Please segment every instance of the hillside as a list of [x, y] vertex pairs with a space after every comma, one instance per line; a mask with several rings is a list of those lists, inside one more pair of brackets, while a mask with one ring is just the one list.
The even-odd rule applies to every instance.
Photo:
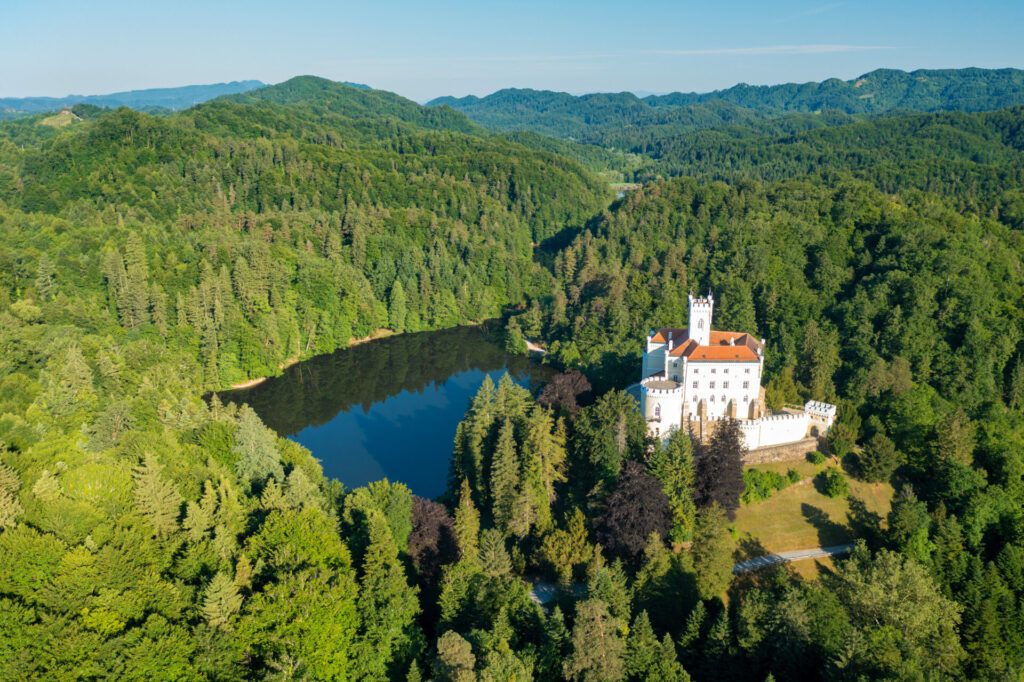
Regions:
[[61, 110], [77, 104], [86, 104], [107, 108], [128, 107], [136, 109], [159, 109], [180, 110], [217, 97], [244, 92], [264, 87], [265, 83], [255, 80], [225, 83], [136, 90], [100, 95], [73, 95], [59, 97], [0, 98], [0, 119]]
[[[498, 133], [451, 106], [423, 107], [391, 93], [305, 76], [160, 115], [79, 104], [71, 115], [35, 114], [0, 123], [0, 581], [0, 679], [659, 680], [1017, 679], [1024, 668], [1024, 183], [1024, 107], [985, 112], [808, 113], [714, 101], [657, 105], [624, 94], [576, 99], [517, 91], [527, 131], [506, 111]], [[543, 342], [557, 373], [538, 396], [508, 378], [483, 382], [454, 432], [448, 491], [438, 500], [417, 499], [402, 482], [382, 480], [351, 490], [328, 478], [309, 450], [276, 435], [249, 406], [224, 405], [212, 392], [379, 334], [402, 360], [374, 365], [357, 352], [332, 361], [339, 370], [320, 382], [297, 366], [293, 412], [354, 401], [354, 381], [385, 395], [409, 379], [424, 387], [467, 360], [444, 339], [409, 334], [501, 317], [508, 351], [523, 351], [526, 337]], [[816, 456], [774, 477], [743, 472], [739, 427], [724, 421], [708, 444], [679, 433], [659, 443], [629, 393], [649, 328], [686, 322], [688, 292], [715, 292], [715, 325], [765, 336], [764, 381], [769, 409], [813, 399], [836, 403], [838, 419]], [[858, 547], [807, 580], [786, 567], [734, 576], [733, 565], [767, 550], [852, 539]], [[649, 181], [616, 201], [599, 169]]]

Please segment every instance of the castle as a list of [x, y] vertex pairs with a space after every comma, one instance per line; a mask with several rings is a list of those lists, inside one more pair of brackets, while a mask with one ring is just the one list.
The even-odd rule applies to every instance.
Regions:
[[802, 410], [790, 408], [773, 413], [766, 409], [762, 379], [765, 341], [744, 332], [712, 330], [714, 300], [710, 293], [706, 298], [689, 296], [689, 328], [664, 328], [650, 333], [646, 339], [640, 386], [640, 405], [651, 435], [666, 440], [672, 432], [687, 427], [695, 437], [705, 439], [711, 434], [716, 423], [724, 419], [736, 419], [748, 449], [770, 448], [825, 435], [835, 419], [835, 405], [808, 400]]

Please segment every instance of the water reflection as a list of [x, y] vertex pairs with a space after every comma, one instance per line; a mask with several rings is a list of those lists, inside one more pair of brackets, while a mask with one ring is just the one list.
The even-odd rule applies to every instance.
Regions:
[[385, 477], [407, 483], [417, 494], [432, 498], [444, 491], [455, 428], [486, 373], [497, 381], [506, 370], [519, 383], [536, 390], [551, 370], [523, 357], [506, 355], [484, 327], [464, 327], [442, 331], [402, 335], [374, 341], [291, 366], [285, 373], [251, 389], [221, 393], [221, 400], [250, 403], [268, 426], [306, 446], [322, 461], [325, 472], [352, 487]]

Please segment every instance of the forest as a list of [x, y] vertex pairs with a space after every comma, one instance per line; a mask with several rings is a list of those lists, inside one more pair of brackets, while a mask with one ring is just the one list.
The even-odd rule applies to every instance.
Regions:
[[[74, 122], [55, 127], [40, 113], [0, 125], [0, 679], [631, 680], [1011, 680], [1024, 672], [1024, 200], [1021, 193], [1024, 109], [1000, 97], [958, 99], [949, 83], [915, 100], [910, 87], [891, 104], [923, 111], [844, 111], [818, 116], [792, 93], [767, 117], [738, 94], [684, 104], [709, 108], [705, 122], [688, 128], [675, 119], [633, 130], [630, 145], [612, 143], [598, 124], [588, 145], [553, 131], [494, 132], [449, 106], [423, 106], [382, 91], [302, 77], [168, 114], [76, 105]], [[351, 489], [327, 477], [312, 454], [268, 428], [254, 410], [209, 395], [379, 333], [444, 329], [501, 317], [509, 350], [521, 352], [527, 338], [545, 343], [558, 374], [536, 395], [506, 379], [482, 384], [454, 435], [449, 490], [436, 501], [417, 497], [399, 480]], [[840, 406], [820, 479], [829, 495], [848, 496], [856, 548], [811, 578], [783, 565], [734, 575], [733, 564], [764, 551], [736, 531], [738, 512], [794, 481], [741, 467], [739, 431], [727, 424], [706, 444], [679, 434], [663, 444], [652, 441], [626, 385], [633, 381], [647, 329], [685, 322], [688, 291], [716, 294], [716, 327], [748, 330], [766, 338], [767, 398], [773, 408], [815, 397]], [[896, 492], [887, 515], [874, 514], [850, 493], [850, 484], [890, 483]], [[644, 186], [616, 199], [606, 179], [631, 167]], [[992, 80], [987, 90], [1014, 98], [1012, 86]], [[441, 363], [459, 362], [449, 351], [427, 349]]]

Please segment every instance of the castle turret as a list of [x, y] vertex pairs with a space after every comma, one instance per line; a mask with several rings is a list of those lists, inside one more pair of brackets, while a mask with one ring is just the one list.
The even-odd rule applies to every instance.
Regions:
[[710, 336], [712, 324], [713, 306], [713, 297], [710, 292], [706, 298], [696, 297], [689, 295], [689, 308], [688, 331], [689, 339], [696, 340], [699, 345], [704, 346], [710, 345]]

